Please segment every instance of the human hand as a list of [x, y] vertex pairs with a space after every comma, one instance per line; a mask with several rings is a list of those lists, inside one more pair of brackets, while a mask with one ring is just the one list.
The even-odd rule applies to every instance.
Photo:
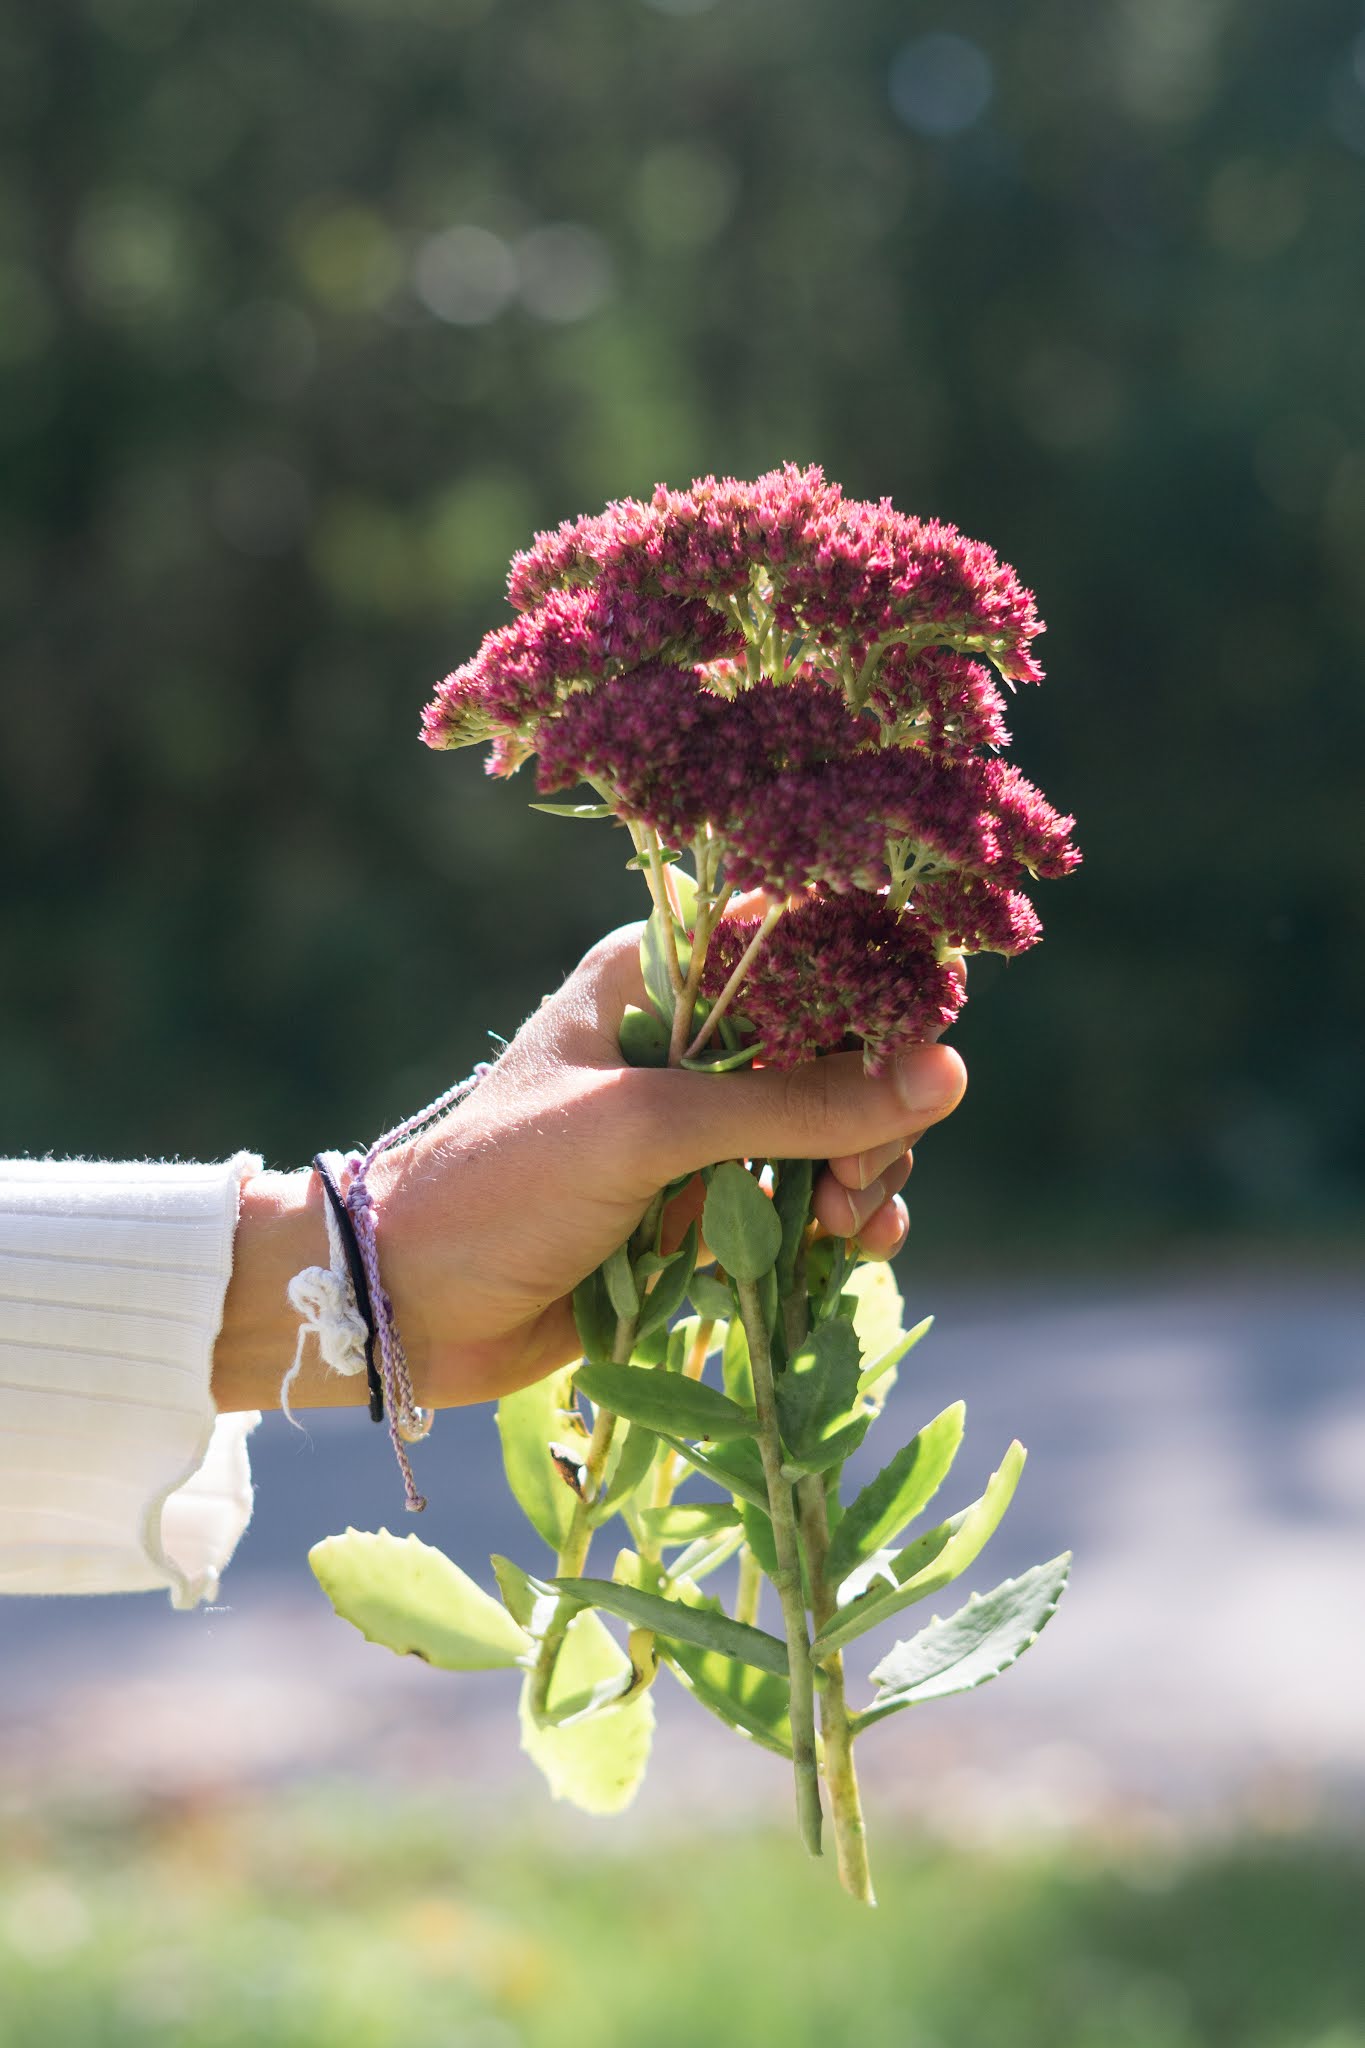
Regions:
[[[436, 1407], [490, 1399], [541, 1377], [580, 1353], [570, 1300], [573, 1287], [631, 1233], [659, 1187], [728, 1156], [803, 1157], [829, 1162], [816, 1180], [815, 1218], [831, 1234], [855, 1236], [868, 1256], [889, 1257], [902, 1243], [908, 1222], [898, 1192], [910, 1170], [910, 1141], [954, 1109], [966, 1085], [957, 1052], [938, 1044], [912, 1048], [876, 1080], [865, 1075], [860, 1054], [833, 1055], [793, 1069], [713, 1074], [625, 1066], [617, 1042], [625, 1008], [645, 1001], [638, 958], [639, 926], [626, 926], [599, 942], [556, 994], [547, 997], [473, 1093], [431, 1128], [380, 1158], [369, 1177], [377, 1205], [379, 1257], [421, 1404]], [[264, 1175], [246, 1184], [233, 1278], [215, 1361], [214, 1391], [219, 1407], [275, 1406], [298, 1331], [283, 1295], [289, 1277], [306, 1264], [326, 1262], [319, 1190], [314, 1175]], [[310, 1356], [290, 1395], [293, 1406], [361, 1402], [365, 1382], [330, 1373]], [[691, 1189], [680, 1196], [670, 1220], [678, 1230], [701, 1204]]]

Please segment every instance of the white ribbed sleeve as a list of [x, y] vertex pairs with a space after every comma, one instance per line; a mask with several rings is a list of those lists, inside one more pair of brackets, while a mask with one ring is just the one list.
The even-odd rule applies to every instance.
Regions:
[[243, 1178], [262, 1169], [260, 1159], [244, 1153], [223, 1164], [120, 1164], [54, 1161], [0, 1162], [0, 1593], [98, 1593], [168, 1588], [173, 1605], [186, 1608], [217, 1592], [218, 1578], [250, 1517], [252, 1496], [245, 1438], [259, 1418], [251, 1413], [217, 1417], [210, 1391], [213, 1346], [220, 1328]]

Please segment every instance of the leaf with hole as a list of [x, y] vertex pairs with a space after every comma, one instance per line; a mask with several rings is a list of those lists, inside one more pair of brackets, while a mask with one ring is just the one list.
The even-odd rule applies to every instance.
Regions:
[[599, 1608], [636, 1626], [648, 1628], [667, 1639], [692, 1643], [785, 1676], [788, 1668], [786, 1646], [778, 1638], [708, 1607], [696, 1608], [608, 1581], [587, 1577], [566, 1577], [555, 1580], [560, 1590], [584, 1605]]
[[309, 1552], [309, 1564], [337, 1614], [357, 1628], [371, 1642], [446, 1670], [473, 1671], [510, 1667], [524, 1660], [535, 1648], [531, 1638], [506, 1609], [441, 1552], [411, 1535], [401, 1540], [385, 1530], [371, 1533], [351, 1529], [316, 1543]]
[[499, 1400], [496, 1415], [507, 1479], [513, 1495], [532, 1525], [557, 1555], [566, 1539], [575, 1504], [574, 1495], [560, 1475], [548, 1449], [550, 1444], [582, 1430], [575, 1420], [572, 1374], [567, 1368]]
[[946, 1619], [934, 1618], [915, 1638], [896, 1644], [870, 1674], [878, 1691], [870, 1707], [854, 1717], [858, 1730], [905, 1708], [972, 1689], [1003, 1673], [1030, 1647], [1057, 1609], [1067, 1582], [1071, 1560], [1069, 1551], [985, 1593], [971, 1595], [966, 1604]]

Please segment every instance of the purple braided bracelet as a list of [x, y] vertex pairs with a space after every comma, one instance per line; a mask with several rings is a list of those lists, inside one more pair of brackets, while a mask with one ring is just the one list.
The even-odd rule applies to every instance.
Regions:
[[406, 1356], [388, 1293], [381, 1283], [377, 1239], [377, 1211], [366, 1178], [377, 1160], [394, 1145], [417, 1133], [470, 1093], [489, 1070], [488, 1062], [478, 1064], [472, 1074], [374, 1142], [364, 1154], [353, 1152], [346, 1158], [351, 1174], [345, 1197], [369, 1288], [389, 1432], [403, 1479], [406, 1509], [411, 1512], [422, 1512], [427, 1501], [416, 1489], [406, 1446], [428, 1435], [434, 1417], [417, 1406]]

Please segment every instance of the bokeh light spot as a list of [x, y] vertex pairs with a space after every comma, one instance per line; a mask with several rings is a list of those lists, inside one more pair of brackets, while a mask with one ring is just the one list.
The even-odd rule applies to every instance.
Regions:
[[414, 282], [419, 298], [436, 317], [453, 325], [478, 326], [492, 321], [507, 307], [517, 290], [518, 264], [507, 244], [489, 231], [464, 223], [433, 236], [420, 245], [414, 267]]
[[905, 42], [892, 61], [889, 78], [890, 103], [900, 120], [913, 131], [927, 137], [946, 138], [964, 132], [980, 119], [993, 96], [994, 76], [990, 61], [978, 45], [961, 36], [946, 32], [932, 32]]

